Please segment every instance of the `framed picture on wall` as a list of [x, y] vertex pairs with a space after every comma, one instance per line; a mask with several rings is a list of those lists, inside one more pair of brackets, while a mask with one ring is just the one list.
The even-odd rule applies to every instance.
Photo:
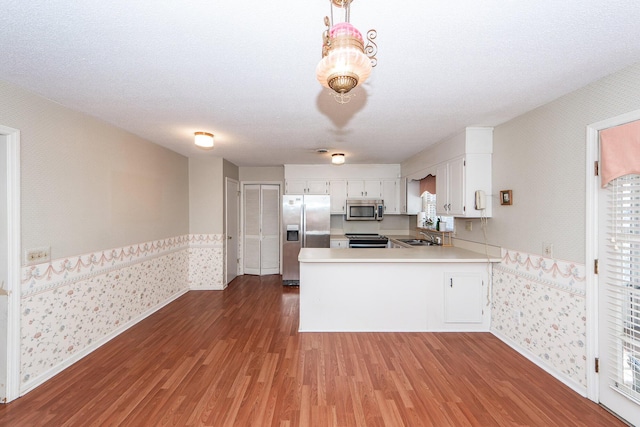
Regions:
[[512, 190], [504, 190], [500, 191], [500, 201], [501, 205], [512, 205]]

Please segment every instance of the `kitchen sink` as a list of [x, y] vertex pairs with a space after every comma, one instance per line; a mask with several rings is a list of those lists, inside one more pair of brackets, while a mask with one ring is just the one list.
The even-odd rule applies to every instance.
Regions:
[[396, 239], [399, 241], [408, 244], [412, 246], [433, 246], [438, 245], [435, 243], [427, 240], [419, 239]]

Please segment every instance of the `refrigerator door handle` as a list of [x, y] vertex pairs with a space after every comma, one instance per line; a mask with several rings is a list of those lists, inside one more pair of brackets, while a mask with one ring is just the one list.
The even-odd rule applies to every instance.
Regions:
[[306, 247], [306, 213], [305, 208], [306, 208], [305, 204], [302, 204], [301, 207], [301, 248], [302, 248]]

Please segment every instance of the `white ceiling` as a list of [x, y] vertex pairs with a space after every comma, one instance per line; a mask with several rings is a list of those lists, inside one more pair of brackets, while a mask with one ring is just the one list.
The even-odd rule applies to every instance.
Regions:
[[[0, 79], [22, 86], [57, 102], [92, 115], [187, 156], [219, 156], [241, 166], [270, 166], [291, 163], [329, 163], [329, 154], [315, 154], [317, 147], [346, 153], [348, 163], [398, 163], [438, 141], [473, 125], [494, 126], [640, 60], [640, 3], [636, 0], [543, 0], [529, 1], [507, 0], [407, 1], [355, 0], [351, 9], [351, 22], [364, 33], [371, 28], [377, 29], [378, 65], [351, 103], [339, 106], [315, 78], [315, 68], [320, 58], [323, 17], [329, 13], [329, 0], [274, 2], [259, 0], [230, 1], [120, 0], [0, 0]], [[206, 151], [193, 146], [193, 132], [202, 130], [216, 133], [216, 148]]]

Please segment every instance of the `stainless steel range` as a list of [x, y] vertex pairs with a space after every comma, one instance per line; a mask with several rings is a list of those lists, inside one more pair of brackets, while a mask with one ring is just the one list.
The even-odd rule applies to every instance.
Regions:
[[349, 239], [349, 248], [386, 248], [388, 244], [388, 238], [384, 236], [376, 234], [348, 234], [344, 235]]

